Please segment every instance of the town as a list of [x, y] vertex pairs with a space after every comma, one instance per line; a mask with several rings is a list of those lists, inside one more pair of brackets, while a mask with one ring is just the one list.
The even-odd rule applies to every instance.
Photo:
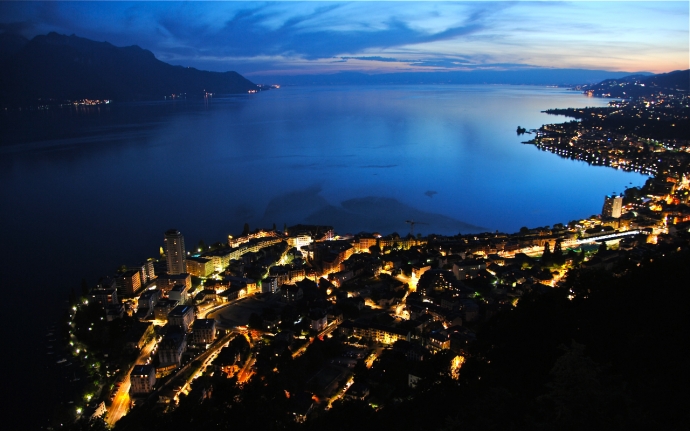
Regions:
[[[271, 411], [280, 411], [281, 417], [300, 425], [348, 403], [364, 403], [374, 412], [411, 398], [441, 376], [457, 380], [471, 357], [477, 331], [495, 316], [516, 308], [525, 295], [537, 295], [568, 287], [570, 271], [599, 270], [618, 278], [672, 250], [687, 250], [690, 233], [690, 146], [684, 134], [650, 138], [651, 114], [686, 130], [688, 99], [659, 95], [655, 98], [611, 102], [610, 107], [553, 112], [582, 119], [578, 122], [542, 126], [531, 143], [562, 156], [652, 175], [643, 187], [603, 197], [601, 214], [552, 226], [524, 227], [512, 235], [500, 232], [451, 236], [414, 234], [415, 220], [408, 220], [409, 233], [339, 235], [332, 226], [301, 225], [253, 229], [246, 224], [241, 234], [207, 246], [203, 241], [191, 248], [176, 228], [163, 233], [160, 256], [127, 266], [70, 296], [70, 312], [66, 319], [70, 357], [59, 361], [78, 361], [84, 368], [83, 395], [70, 414], [79, 420], [127, 429], [128, 422], [151, 420], [220, 397], [233, 399], [238, 406], [252, 387], [271, 392]], [[615, 119], [619, 116], [650, 120], [640, 128]], [[587, 293], [571, 290], [567, 299], [574, 300]]]
[[[73, 298], [70, 341], [75, 356], [91, 365], [93, 379], [109, 383], [89, 387], [78, 413], [105, 417], [113, 425], [132, 407], [155, 398], [166, 409], [174, 408], [182, 396], [210, 397], [212, 389], [194, 383], [205, 374], [221, 373], [236, 380], [238, 385], [276, 369], [276, 361], [297, 362], [313, 342], [328, 342], [336, 354], [300, 372], [305, 391], [292, 395], [291, 412], [297, 421], [305, 421], [313, 409], [327, 409], [338, 399], [358, 398], [382, 406], [406, 390], [361, 382], [358, 376], [377, 365], [387, 352], [401, 352], [412, 367], [407, 380], [411, 389], [426, 372], [420, 369], [434, 355], [444, 356], [450, 373], [458, 373], [467, 355], [466, 346], [473, 341], [475, 327], [501, 311], [514, 307], [524, 292], [543, 291], [559, 285], [569, 269], [576, 266], [614, 270], [621, 261], [638, 263], [655, 254], [656, 243], [686, 242], [690, 224], [690, 212], [687, 207], [688, 177], [681, 177], [663, 194], [632, 201], [620, 196], [606, 196], [602, 216], [551, 227], [525, 228], [512, 235], [493, 233], [450, 237], [432, 236], [361, 234], [351, 237], [338, 237], [330, 226], [294, 226], [282, 231], [260, 229], [237, 237], [228, 237], [228, 242], [187, 251], [182, 234], [174, 229], [165, 233], [164, 259], [151, 259], [106, 278], [80, 298]], [[678, 196], [686, 197], [675, 211], [665, 207]]]
[[[533, 144], [542, 150], [549, 151], [562, 157], [628, 171], [634, 171], [653, 176], [666, 173], [670, 174], [672, 178], [677, 178], [690, 170], [690, 143], [687, 135], [690, 128], [690, 109], [687, 95], [683, 93], [677, 94], [666, 94], [663, 92], [635, 99], [610, 101], [607, 108], [557, 109], [547, 110], [546, 113], [571, 117], [580, 120], [561, 124], [548, 124], [535, 131], [537, 137], [525, 143]], [[660, 187], [665, 187], [666, 176], [658, 181]]]

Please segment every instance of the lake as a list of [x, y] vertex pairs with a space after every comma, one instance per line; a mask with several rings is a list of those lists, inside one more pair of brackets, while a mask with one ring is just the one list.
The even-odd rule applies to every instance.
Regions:
[[80, 109], [70, 108], [33, 112], [5, 112], [0, 115], [0, 183], [3, 273], [2, 286], [8, 293], [9, 317], [23, 328], [10, 333], [9, 342], [16, 350], [16, 371], [25, 378], [9, 379], [16, 403], [52, 400], [59, 388], [40, 384], [55, 375], [55, 359], [46, 354], [45, 332], [63, 311], [69, 288], [78, 288], [82, 277], [93, 285], [99, 276], [112, 274], [117, 267], [157, 256], [166, 230], [174, 227], [182, 232], [190, 250], [202, 239], [209, 244], [239, 233], [246, 222], [253, 228], [307, 222], [333, 225], [337, 233], [368, 231], [410, 233], [406, 220], [416, 220], [415, 233], [453, 234], [492, 230], [514, 232], [523, 226], [534, 227], [562, 223], [600, 213], [604, 195], [644, 184], [645, 176], [568, 160], [521, 143], [531, 135], [516, 136], [516, 127], [537, 128], [545, 123], [569, 120], [540, 113], [544, 109], [606, 105], [607, 100], [590, 98], [566, 89], [523, 86], [423, 86], [287, 87], [255, 94], [196, 101], [120, 104]]

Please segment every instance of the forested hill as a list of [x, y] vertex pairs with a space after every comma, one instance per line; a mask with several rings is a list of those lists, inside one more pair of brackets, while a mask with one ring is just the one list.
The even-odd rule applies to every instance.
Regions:
[[0, 35], [0, 102], [4, 107], [27, 106], [71, 100], [90, 99], [108, 99], [118, 101], [151, 100], [161, 100], [174, 94], [183, 97], [203, 97], [204, 92], [220, 94], [243, 93], [257, 89], [256, 85], [235, 72], [211, 72], [171, 65], [156, 59], [153, 53], [137, 46], [117, 47], [107, 42], [98, 42], [79, 37], [52, 33], [38, 36], [29, 41], [18, 36]]
[[642, 97], [648, 97], [656, 93], [671, 94], [676, 93], [687, 94], [690, 89], [690, 69], [652, 75], [631, 75], [617, 79], [608, 79], [594, 85], [588, 86], [582, 86], [585, 92], [597, 96], [621, 98]]

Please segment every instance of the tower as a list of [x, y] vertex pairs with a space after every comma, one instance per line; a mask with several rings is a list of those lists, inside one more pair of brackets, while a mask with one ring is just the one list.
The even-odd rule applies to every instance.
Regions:
[[172, 275], [186, 273], [186, 261], [184, 239], [181, 233], [175, 229], [170, 229], [165, 234], [165, 248], [167, 260], [167, 270], [168, 274]]
[[622, 213], [622, 196], [617, 196], [606, 196], [605, 199], [602, 211], [602, 218], [620, 218]]

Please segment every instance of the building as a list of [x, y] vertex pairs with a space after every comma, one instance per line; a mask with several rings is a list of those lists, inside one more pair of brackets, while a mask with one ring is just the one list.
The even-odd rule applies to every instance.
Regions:
[[219, 249], [203, 253], [201, 257], [211, 259], [215, 272], [223, 272], [228, 266], [231, 260], [235, 255], [232, 249]]
[[486, 261], [482, 259], [474, 260], [476, 259], [465, 259], [465, 260], [453, 263], [453, 273], [458, 280], [463, 280], [477, 276], [479, 272], [486, 269]]
[[195, 318], [195, 310], [193, 306], [185, 305], [179, 305], [170, 311], [167, 317], [168, 323], [171, 326], [175, 326], [180, 328], [187, 333], [191, 325]]
[[448, 335], [444, 333], [432, 332], [426, 340], [426, 347], [433, 351], [439, 351], [451, 348], [450, 347], [450, 339]]
[[160, 368], [164, 369], [172, 368], [180, 366], [182, 356], [186, 350], [187, 345], [185, 333], [177, 332], [169, 332], [164, 338], [159, 345], [158, 354], [159, 356]]
[[417, 264], [412, 266], [412, 278], [415, 279], [419, 280], [425, 272], [431, 269], [431, 265], [423, 265]]
[[117, 290], [112, 288], [107, 289], [99, 288], [95, 288], [90, 291], [91, 301], [96, 302], [102, 305], [104, 308], [110, 305], [118, 304]]
[[150, 258], [141, 264], [142, 268], [142, 280], [145, 284], [149, 282], [156, 278], [154, 266], [154, 259]]
[[344, 321], [339, 328], [339, 332], [343, 335], [347, 336], [352, 335], [363, 338], [368, 338], [376, 342], [384, 344], [392, 344], [399, 340], [410, 341], [411, 335], [410, 331], [386, 326], [374, 323], [367, 324], [357, 323], [350, 321]]
[[303, 298], [303, 290], [299, 286], [292, 284], [284, 284], [281, 288], [281, 293], [283, 302], [292, 303], [299, 301]]
[[201, 277], [207, 277], [212, 274], [215, 270], [214, 260], [210, 258], [200, 257], [190, 257], [186, 259], [187, 266], [187, 270], [192, 276]]
[[176, 284], [168, 293], [169, 299], [177, 300], [181, 304], [187, 304], [189, 297], [189, 288], [182, 284]]
[[314, 309], [309, 313], [310, 325], [311, 329], [317, 332], [321, 332], [323, 330], [327, 327], [327, 314], [324, 310], [318, 309]]
[[262, 292], [265, 293], [276, 293], [278, 290], [278, 278], [276, 277], [268, 277], [262, 281]]
[[185, 273], [187, 272], [184, 239], [181, 233], [175, 229], [170, 229], [165, 234], [164, 240], [165, 242], [165, 249], [167, 264], [167, 272], [172, 275]]
[[452, 282], [455, 278], [453, 273], [449, 270], [437, 269], [428, 269], [420, 278], [417, 285], [417, 292], [423, 295], [427, 296], [450, 289], [452, 286]]
[[131, 386], [130, 391], [131, 394], [147, 394], [152, 392], [154, 388], [156, 380], [154, 365], [135, 365], [130, 375]]
[[622, 213], [622, 196], [608, 196], [608, 194], [605, 198], [603, 207], [602, 212], [602, 218], [620, 218]]
[[196, 294], [193, 301], [195, 305], [199, 305], [205, 302], [213, 303], [217, 301], [218, 297], [217, 292], [213, 289], [205, 289], [200, 292]]
[[359, 382], [355, 382], [349, 387], [343, 397], [346, 399], [359, 400], [364, 401], [368, 397], [370, 392], [368, 386], [364, 384]]
[[138, 300], [137, 305], [138, 309], [153, 309], [154, 307], [162, 297], [162, 291], [158, 289], [150, 289], [152, 290], [147, 290], [142, 293]]
[[110, 322], [116, 319], [123, 318], [125, 313], [125, 309], [123, 304], [113, 304], [106, 307], [105, 312], [106, 310], [106, 321]]
[[169, 299], [160, 299], [154, 306], [154, 316], [156, 320], [166, 321], [169, 313], [178, 305], [178, 301]]
[[256, 280], [248, 278], [240, 277], [227, 276], [223, 278], [224, 281], [229, 282], [232, 287], [240, 287], [246, 290], [246, 295], [252, 295], [260, 292], [259, 285]]
[[191, 275], [187, 273], [183, 273], [179, 274], [166, 274], [159, 276], [156, 280], [156, 287], [166, 293], [172, 289], [175, 285], [180, 284], [184, 285], [189, 290], [192, 286]]
[[154, 279], [155, 279], [154, 259], [150, 258], [140, 264], [127, 269], [139, 271], [142, 285], [145, 285]]
[[124, 296], [128, 296], [134, 294], [140, 290], [142, 286], [141, 281], [141, 276], [140, 271], [136, 270], [128, 270], [123, 273], [119, 274], [116, 279], [116, 282], [118, 293]]
[[198, 345], [211, 344], [215, 340], [216, 334], [216, 323], [215, 319], [196, 319], [193, 324], [192, 335], [194, 344]]
[[247, 288], [242, 286], [237, 285], [233, 285], [226, 290], [218, 294], [218, 298], [219, 298], [221, 302], [226, 302], [245, 297], [247, 294]]
[[370, 252], [370, 248], [377, 245], [378, 239], [372, 236], [373, 237], [360, 237], [353, 241], [352, 244], [355, 248], [356, 252], [360, 253], [365, 252], [367, 253]]

